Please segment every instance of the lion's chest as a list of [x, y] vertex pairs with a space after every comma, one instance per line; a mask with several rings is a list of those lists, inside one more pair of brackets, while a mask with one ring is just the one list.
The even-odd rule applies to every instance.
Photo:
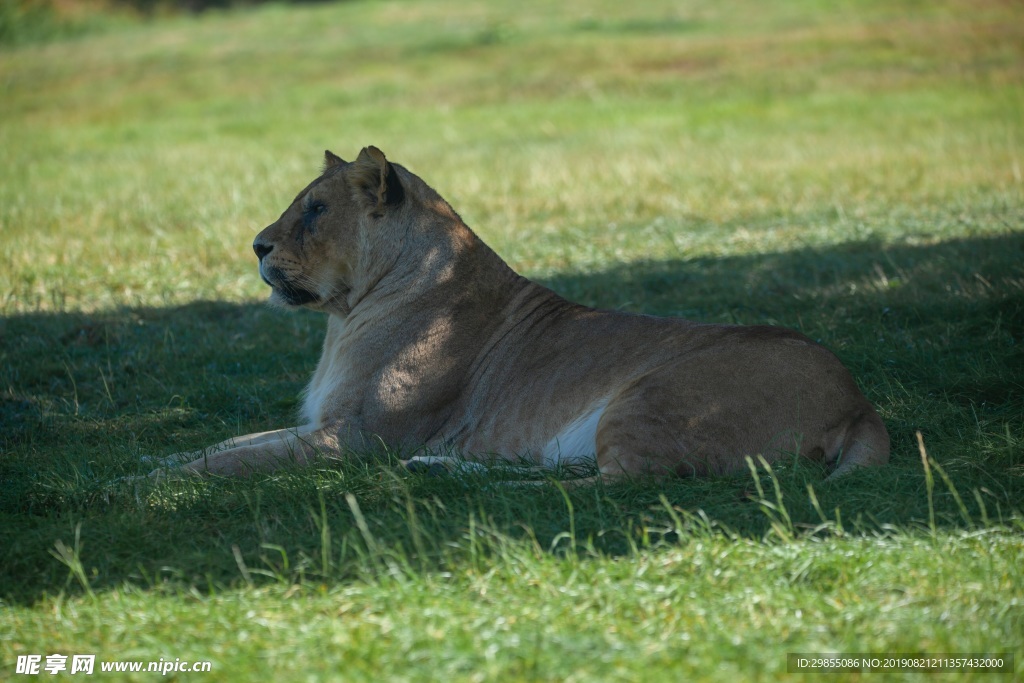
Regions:
[[350, 373], [350, 362], [344, 351], [343, 335], [345, 327], [343, 321], [339, 321], [332, 316], [330, 320], [322, 354], [312, 378], [305, 391], [302, 410], [302, 416], [306, 423], [322, 427], [340, 408], [335, 405], [339, 400], [339, 389], [345, 384]]
[[328, 405], [336, 384], [315, 376], [307, 387], [304, 397], [302, 412], [302, 416], [306, 424], [312, 424], [318, 427], [322, 427], [328, 416]]

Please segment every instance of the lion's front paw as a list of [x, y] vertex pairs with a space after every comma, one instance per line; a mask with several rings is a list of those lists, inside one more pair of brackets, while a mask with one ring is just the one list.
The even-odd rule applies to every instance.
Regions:
[[146, 474], [130, 475], [116, 479], [115, 482], [132, 484], [151, 483], [160, 483], [175, 479], [180, 479], [185, 477], [187, 473], [180, 467], [161, 467], [153, 470]]
[[139, 458], [139, 461], [146, 464], [153, 465], [159, 468], [165, 468], [169, 467], [173, 468], [182, 466], [192, 461], [196, 458], [196, 454], [183, 452], [173, 454], [169, 456], [156, 456], [144, 455]]
[[147, 474], [144, 478], [149, 481], [157, 483], [161, 483], [172, 480], [186, 478], [188, 475], [193, 473], [180, 466], [178, 467], [161, 467], [153, 470]]

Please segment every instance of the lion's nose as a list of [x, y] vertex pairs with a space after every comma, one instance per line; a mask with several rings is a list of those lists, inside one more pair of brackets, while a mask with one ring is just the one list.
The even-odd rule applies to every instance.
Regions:
[[259, 260], [262, 260], [265, 255], [269, 254], [273, 250], [273, 246], [259, 241], [253, 243], [253, 248]]

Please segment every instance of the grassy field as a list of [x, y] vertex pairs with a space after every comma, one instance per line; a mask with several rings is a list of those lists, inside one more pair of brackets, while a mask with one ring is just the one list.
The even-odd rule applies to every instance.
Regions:
[[[78, 37], [0, 48], [0, 678], [13, 676], [19, 654], [96, 654], [98, 660], [209, 660], [212, 672], [176, 675], [180, 680], [510, 681], [811, 680], [787, 671], [787, 652], [1007, 653], [1024, 662], [1024, 7], [1000, 1], [585, 2], [397, 0], [262, 8], [114, 25]], [[348, 159], [370, 143], [422, 176], [516, 269], [585, 304], [710, 321], [785, 324], [825, 343], [848, 365], [889, 426], [893, 463], [829, 484], [815, 466], [789, 461], [739, 477], [584, 488], [500, 488], [499, 477], [420, 478], [363, 453], [343, 463], [237, 481], [196, 480], [137, 487], [120, 478], [147, 470], [139, 458], [201, 447], [235, 434], [293, 424], [298, 395], [316, 360], [325, 322], [317, 315], [268, 309], [249, 244], [318, 171], [325, 146]], [[1006, 680], [1005, 674], [964, 674], [956, 680]], [[153, 674], [100, 673], [96, 676], [153, 680]]]

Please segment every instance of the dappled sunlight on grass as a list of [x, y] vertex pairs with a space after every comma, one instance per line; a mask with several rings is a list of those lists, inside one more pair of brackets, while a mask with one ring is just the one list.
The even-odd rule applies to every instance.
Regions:
[[[1020, 377], [1024, 331], [1024, 11], [999, 1], [710, 3], [392, 1], [252, 8], [106, 25], [100, 32], [0, 49], [0, 549], [0, 660], [45, 650], [213, 660], [216, 680], [318, 679], [499, 680], [729, 680], [785, 676], [785, 651], [1013, 652], [1022, 657], [1024, 387]], [[152, 467], [140, 459], [200, 448], [233, 435], [294, 425], [298, 398], [323, 342], [323, 316], [269, 309], [250, 243], [319, 171], [325, 146], [348, 160], [372, 143], [436, 188], [483, 239], [520, 272], [585, 305], [713, 322], [786, 325], [823, 342], [849, 367], [893, 435], [892, 463], [830, 483], [818, 465], [786, 460], [738, 476], [576, 488], [512, 485], [531, 475], [510, 470], [439, 477], [412, 474], [395, 465], [402, 453], [368, 453], [244, 480], [132, 480]]]
[[[991, 2], [962, 13], [954, 3], [924, 13], [867, 5], [832, 14], [809, 5], [785, 19], [754, 4], [734, 16], [713, 5], [646, 7], [656, 32], [615, 4], [587, 12], [537, 6], [538, 15], [496, 2], [452, 15], [447, 5], [348, 3], [293, 11], [278, 7], [164, 22], [89, 39], [11, 52], [0, 67], [9, 84], [1, 155], [16, 173], [0, 188], [0, 224], [18, 246], [3, 248], [10, 267], [0, 274], [5, 311], [183, 303], [202, 288], [207, 298], [247, 300], [260, 294], [247, 244], [316, 172], [324, 145], [345, 156], [372, 142], [437, 186], [482, 236], [528, 271], [564, 244], [582, 243], [610, 225], [662, 223], [666, 231], [684, 235], [691, 219], [755, 229], [768, 216], [786, 221], [785, 233], [743, 242], [744, 252], [801, 240], [810, 227], [805, 218], [832, 212], [845, 220], [828, 227], [827, 241], [843, 240], [861, 216], [884, 224], [894, 209], [925, 213], [941, 206], [1020, 206], [1020, 30], [1011, 8]], [[650, 66], [653, 55], [667, 64], [692, 62], [692, 49], [718, 53], [715, 70], [707, 75]], [[912, 223], [892, 220], [874, 230], [886, 241], [920, 229]], [[614, 255], [619, 260], [664, 256], [646, 244]], [[1020, 220], [1011, 212], [979, 228], [990, 231]], [[453, 42], [445, 49], [425, 50], [435, 34]], [[883, 82], [896, 67], [905, 74], [895, 86]], [[544, 240], [519, 240], [524, 230], [547, 236]]]

